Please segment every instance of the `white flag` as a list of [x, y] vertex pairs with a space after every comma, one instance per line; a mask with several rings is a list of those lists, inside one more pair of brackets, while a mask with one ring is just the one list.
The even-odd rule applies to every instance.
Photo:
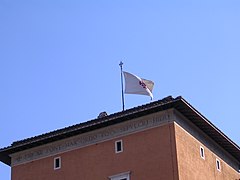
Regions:
[[153, 99], [152, 88], [153, 90], [154, 82], [152, 82], [152, 81], [140, 78], [138, 76], [131, 74], [127, 72], [122, 72], [124, 73], [125, 81], [125, 93], [128, 94], [134, 94], [147, 95], [151, 97], [151, 99]]

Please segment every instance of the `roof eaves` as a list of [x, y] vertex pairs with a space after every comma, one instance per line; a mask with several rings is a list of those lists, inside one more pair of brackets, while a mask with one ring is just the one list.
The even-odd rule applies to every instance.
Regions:
[[14, 149], [17, 150], [22, 147], [25, 146], [29, 146], [29, 145], [43, 141], [52, 142], [51, 140], [56, 141], [54, 140], [58, 140], [58, 137], [62, 136], [69, 137], [68, 135], [73, 134], [71, 135], [79, 134], [85, 130], [89, 128], [93, 128], [97, 126], [105, 126], [106, 124], [110, 125], [118, 121], [120, 122], [134, 118], [137, 114], [145, 114], [147, 110], [153, 110], [155, 109], [171, 103], [179, 99], [180, 98], [172, 98], [172, 96], [169, 96], [161, 100], [150, 103], [140, 106], [135, 107], [124, 111], [115, 113], [102, 118], [98, 118], [88, 121], [74, 125], [57, 130], [47, 133], [36, 136], [18, 141], [12, 143], [12, 145], [2, 149], [0, 149], [0, 153], [2, 151], [10, 151]]
[[[200, 129], [210, 137], [217, 143], [231, 154], [240, 162], [240, 147], [229, 138], [219, 129], [206, 118], [184, 99], [182, 97], [180, 102], [179, 100], [177, 103], [178, 104], [184, 104], [182, 105], [178, 105], [174, 107], [178, 110], [189, 119]], [[186, 113], [185, 111], [190, 111]], [[184, 105], [186, 106], [187, 107], [182, 106]], [[179, 108], [180, 106], [181, 106], [181, 108]], [[194, 118], [191, 117], [194, 116]]]

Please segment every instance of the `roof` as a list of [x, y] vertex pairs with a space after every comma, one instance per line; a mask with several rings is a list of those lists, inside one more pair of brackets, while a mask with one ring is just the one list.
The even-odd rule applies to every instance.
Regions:
[[181, 113], [186, 117], [200, 129], [205, 133], [240, 162], [240, 147], [236, 144], [230, 139], [207, 119], [192, 106], [183, 98], [181, 96], [174, 98], [171, 95], [161, 100], [156, 101], [140, 106], [106, 116], [102, 116], [96, 119], [81, 123], [61, 129], [57, 130], [37, 136], [14, 142], [10, 146], [0, 149], [0, 161], [10, 166], [11, 162], [10, 154], [18, 152], [52, 142], [87, 132], [97, 129], [115, 124], [149, 114], [173, 108], [177, 110]]

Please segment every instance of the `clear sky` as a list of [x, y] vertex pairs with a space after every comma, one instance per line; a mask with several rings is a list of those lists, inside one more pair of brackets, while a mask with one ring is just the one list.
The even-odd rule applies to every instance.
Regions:
[[[14, 141], [34, 136], [96, 118], [100, 112], [105, 111], [109, 114], [121, 111], [121, 91], [119, 63], [122, 59], [124, 70], [155, 82], [153, 93], [155, 101], [170, 95], [175, 97], [181, 95], [208, 119], [238, 145], [240, 145], [240, 120], [239, 116], [240, 88], [240, 0], [167, 0], [151, 0], [146, 1], [132, 0], [101, 0], [0, 0], [0, 143], [1, 148], [9, 145]], [[151, 102], [150, 97], [138, 95], [125, 95], [126, 108], [130, 108]], [[0, 162], [0, 180], [10, 180], [10, 168]]]

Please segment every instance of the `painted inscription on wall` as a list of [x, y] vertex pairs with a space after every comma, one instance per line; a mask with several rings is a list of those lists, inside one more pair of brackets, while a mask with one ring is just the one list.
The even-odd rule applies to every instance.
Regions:
[[141, 118], [134, 120], [129, 121], [108, 127], [88, 133], [81, 134], [74, 137], [69, 138], [52, 143], [48, 145], [42, 145], [42, 146], [21, 152], [12, 155], [12, 162], [11, 166], [15, 166], [20, 164], [29, 162], [38, 159], [54, 155], [86, 146], [104, 141], [120, 136], [126, 135], [132, 133], [150, 128], [160, 125], [172, 119], [172, 113], [166, 112], [164, 113], [158, 114], [158, 116], [146, 116], [146, 118]]

